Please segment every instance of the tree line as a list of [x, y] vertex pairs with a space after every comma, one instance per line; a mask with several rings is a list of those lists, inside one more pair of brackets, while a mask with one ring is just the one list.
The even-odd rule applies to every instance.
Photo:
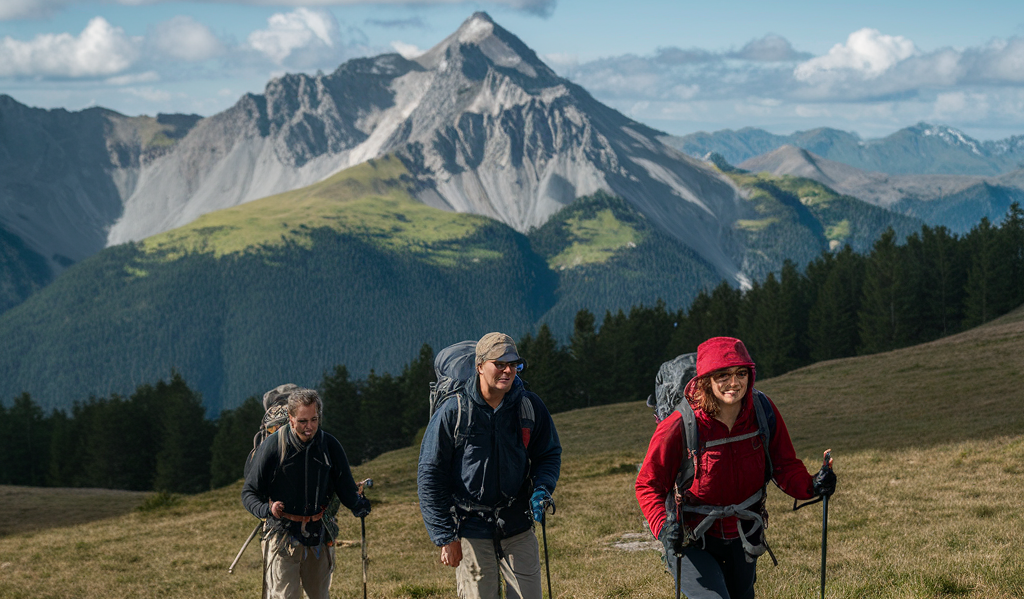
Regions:
[[[601, 404], [644, 399], [653, 389], [653, 379], [662, 361], [693, 350], [708, 337], [725, 335], [743, 338], [757, 364], [759, 379], [774, 376], [817, 361], [890, 350], [935, 339], [988, 321], [1024, 303], [1024, 214], [1016, 202], [998, 227], [986, 219], [962, 237], [927, 225], [900, 244], [892, 229], [883, 234], [866, 255], [848, 249], [824, 253], [801, 271], [791, 262], [745, 291], [724, 283], [700, 293], [687, 309], [670, 310], [662, 303], [605, 313], [600, 323], [588, 309], [576, 312], [572, 336], [563, 344], [546, 324], [519, 339], [519, 352], [529, 363], [522, 376], [554, 413]], [[256, 396], [208, 420], [199, 394], [176, 372], [167, 381], [142, 385], [129, 397], [93, 398], [47, 414], [25, 393], [0, 410], [0, 484], [113, 488], [193, 493], [238, 481], [264, 411]], [[427, 422], [427, 386], [433, 379], [433, 349], [428, 345], [396, 375], [371, 373], [364, 379], [354, 379], [343, 364], [324, 373], [318, 387], [325, 404], [323, 428], [340, 438], [353, 465], [414, 442]]]

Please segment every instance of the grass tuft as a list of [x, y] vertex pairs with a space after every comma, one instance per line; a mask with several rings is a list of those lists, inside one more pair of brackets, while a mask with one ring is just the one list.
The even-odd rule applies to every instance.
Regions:
[[169, 493], [165, 491], [160, 491], [146, 498], [141, 505], [136, 508], [137, 512], [150, 513], [164, 511], [180, 506], [183, 502], [183, 498], [180, 495]]

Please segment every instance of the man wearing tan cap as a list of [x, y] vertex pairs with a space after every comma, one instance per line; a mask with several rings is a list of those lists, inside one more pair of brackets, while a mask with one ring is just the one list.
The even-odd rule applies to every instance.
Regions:
[[499, 580], [505, 579], [507, 598], [542, 599], [541, 571], [537, 539], [533, 531], [533, 521], [542, 521], [559, 476], [561, 448], [550, 414], [538, 396], [526, 389], [517, 374], [526, 366], [510, 336], [497, 332], [487, 334], [472, 347], [472, 342], [462, 342], [439, 352], [434, 364], [440, 377], [453, 384], [439, 401], [426, 430], [421, 447], [418, 476], [420, 506], [430, 538], [440, 549], [441, 563], [455, 567], [459, 598], [467, 599], [499, 599]]

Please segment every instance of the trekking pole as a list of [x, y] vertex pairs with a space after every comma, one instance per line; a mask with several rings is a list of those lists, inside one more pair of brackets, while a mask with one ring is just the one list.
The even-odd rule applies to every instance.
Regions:
[[[548, 591], [548, 599], [553, 599], [551, 583], [549, 558], [548, 557], [548, 549], [546, 537], [546, 515], [541, 521], [543, 545], [544, 545], [545, 563], [545, 569]], [[554, 502], [549, 498], [545, 502], [545, 513], [547, 512], [547, 508], [550, 507], [551, 509], [550, 513], [554, 516], [555, 510]]]
[[[361, 537], [362, 559], [363, 598], [367, 599], [368, 561], [366, 536], [365, 521], [365, 516], [361, 516]], [[372, 479], [368, 478], [358, 484], [359, 489], [358, 493], [364, 496], [363, 491], [364, 488], [372, 488], [373, 484]]]
[[676, 561], [676, 572], [675, 599], [680, 599], [681, 595], [681, 567], [682, 553], [675, 553]]
[[[826, 566], [827, 544], [827, 535], [828, 513], [829, 496], [825, 494], [822, 500], [823, 509], [822, 522], [822, 539], [821, 562], [821, 599], [825, 599]], [[831, 469], [832, 463], [831, 450], [829, 449], [824, 452], [823, 463], [823, 468]]]
[[228, 573], [232, 574], [235, 567], [248, 546], [258, 533], [263, 524], [261, 520], [254, 528], [244, 543], [228, 569]]

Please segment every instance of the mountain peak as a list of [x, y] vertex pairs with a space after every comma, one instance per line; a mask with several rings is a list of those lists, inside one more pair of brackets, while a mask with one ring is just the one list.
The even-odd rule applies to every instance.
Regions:
[[[476, 12], [471, 16], [451, 35], [415, 60], [426, 69], [443, 71], [458, 63], [462, 65], [469, 63], [477, 63], [480, 59], [497, 68], [514, 70], [531, 78], [544, 77], [557, 77], [551, 69], [538, 58], [535, 52], [514, 35], [500, 26], [486, 12]], [[469, 71], [478, 70], [471, 67]]]

